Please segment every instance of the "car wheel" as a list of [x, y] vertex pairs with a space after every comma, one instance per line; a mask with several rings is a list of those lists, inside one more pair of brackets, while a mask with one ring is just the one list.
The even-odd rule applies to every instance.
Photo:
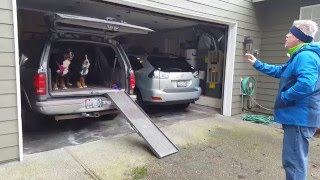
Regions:
[[21, 108], [21, 112], [22, 124], [23, 131], [34, 131], [40, 129], [40, 127], [44, 126], [46, 122], [50, 119], [49, 117], [33, 111], [29, 106], [28, 104], [22, 104]]
[[177, 104], [176, 107], [180, 109], [185, 109], [189, 107], [190, 103], [184, 103], [182, 104]]
[[100, 120], [102, 121], [106, 121], [115, 119], [118, 115], [120, 113], [112, 113], [110, 114], [106, 114], [99, 117]]
[[143, 101], [141, 93], [139, 89], [138, 90], [137, 88], [136, 93], [137, 98], [136, 102], [145, 112], [148, 108], [148, 107], [144, 101]]

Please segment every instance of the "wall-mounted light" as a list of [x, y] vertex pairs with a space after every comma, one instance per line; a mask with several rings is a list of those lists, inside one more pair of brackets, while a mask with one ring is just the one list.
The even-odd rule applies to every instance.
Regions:
[[251, 36], [245, 36], [244, 39], [244, 49], [245, 53], [251, 53], [252, 55], [253, 51], [253, 40]]

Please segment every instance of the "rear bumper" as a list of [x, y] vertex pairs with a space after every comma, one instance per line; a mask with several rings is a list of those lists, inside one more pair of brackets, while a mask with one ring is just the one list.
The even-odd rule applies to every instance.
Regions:
[[[199, 87], [197, 87], [192, 90], [188, 91], [182, 91], [184, 90], [178, 91], [172, 91], [158, 90], [152, 89], [154, 90], [146, 90], [143, 92], [141, 92], [143, 95], [143, 99], [146, 103], [153, 104], [175, 104], [184, 103], [193, 102], [199, 99], [201, 92], [201, 88]], [[158, 97], [162, 99], [160, 100], [153, 100], [152, 97]]]
[[[55, 98], [49, 99], [45, 101], [37, 101], [33, 107], [32, 105], [32, 109], [42, 114], [49, 115], [65, 115], [70, 114], [87, 113], [103, 111], [116, 110], [118, 109], [116, 107], [109, 98], [102, 96], [96, 96], [94, 97], [86, 97], [78, 98], [80, 97], [62, 98]], [[95, 99], [98, 98], [102, 100], [102, 106], [97, 108], [86, 108], [85, 105], [85, 101], [88, 99]], [[136, 95], [130, 95], [131, 99], [136, 100]]]
[[[80, 98], [66, 98], [60, 99], [56, 98], [52, 99], [46, 101], [36, 102], [35, 106], [35, 110], [41, 113], [41, 114], [50, 115], [74, 114], [81, 113], [99, 112], [100, 111], [113, 110], [117, 108], [113, 105], [113, 104], [108, 98], [99, 96], [100, 97]], [[101, 107], [91, 108], [86, 107], [86, 100], [88, 100], [89, 99], [101, 99], [102, 103]]]

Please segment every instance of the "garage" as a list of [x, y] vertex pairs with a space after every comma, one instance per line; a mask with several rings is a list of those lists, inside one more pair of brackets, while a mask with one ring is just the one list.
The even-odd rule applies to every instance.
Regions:
[[[44, 15], [50, 12], [60, 12], [68, 14], [75, 14], [103, 19], [109, 17], [125, 21], [131, 24], [146, 27], [155, 31], [146, 35], [125, 35], [118, 37], [121, 44], [127, 53], [159, 53], [168, 54], [185, 57], [188, 62], [195, 67], [199, 73], [201, 92], [201, 97], [196, 103], [220, 109], [221, 114], [227, 115], [231, 107], [226, 106], [229, 100], [222, 101], [230, 95], [225, 85], [225, 81], [232, 70], [227, 63], [228, 56], [227, 49], [228, 41], [232, 42], [232, 36], [228, 36], [228, 31], [232, 32], [228, 24], [217, 21], [218, 23], [209, 22], [202, 18], [193, 16], [193, 19], [174, 16], [162, 13], [158, 13], [121, 5], [117, 4], [108, 3], [101, 1], [77, 1], [63, 2], [55, 1], [43, 3], [31, 0], [18, 2], [19, 44], [20, 52], [26, 41], [32, 40], [33, 42], [38, 41], [43, 44], [48, 35], [48, 28], [44, 19]], [[224, 73], [227, 66], [230, 73]]]
[[[44, 3], [39, 1], [17, 1], [17, 7], [18, 31], [20, 54], [27, 41], [43, 43], [48, 34], [48, 27], [43, 18], [48, 12], [58, 12], [99, 18], [112, 17], [133, 24], [153, 29], [156, 32], [145, 35], [125, 35], [118, 38], [126, 51], [136, 53], [141, 50], [148, 53], [157, 53], [170, 54], [185, 57], [189, 63], [197, 69], [201, 80], [200, 84], [202, 89], [200, 98], [196, 103], [217, 108], [220, 113], [224, 115], [231, 115], [232, 80], [233, 74], [233, 58], [235, 51], [235, 46], [236, 24], [228, 22], [208, 16], [204, 16], [194, 13], [188, 13], [176, 10], [150, 7], [134, 4], [119, 2], [119, 3], [99, 1], [53, 1]], [[214, 55], [208, 50], [220, 52]], [[217, 61], [209, 57], [218, 57], [220, 61]], [[35, 51], [42, 48], [34, 46]], [[211, 62], [211, 66], [205, 66]], [[198, 47], [204, 47], [201, 49], [197, 50]], [[228, 68], [228, 73], [224, 70]]]

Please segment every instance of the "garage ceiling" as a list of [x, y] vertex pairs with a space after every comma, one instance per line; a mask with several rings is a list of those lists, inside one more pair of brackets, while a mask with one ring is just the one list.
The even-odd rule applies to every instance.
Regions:
[[17, 3], [19, 9], [28, 9], [46, 12], [59, 12], [100, 18], [111, 17], [121, 19], [131, 24], [133, 24], [147, 27], [157, 31], [162, 30], [167, 30], [174, 29], [191, 26], [198, 24], [198, 23], [194, 21], [183, 20], [163, 15], [156, 15], [152, 13], [129, 8], [120, 6], [117, 6], [113, 4], [109, 4], [88, 0], [25, 0], [18, 0]]

